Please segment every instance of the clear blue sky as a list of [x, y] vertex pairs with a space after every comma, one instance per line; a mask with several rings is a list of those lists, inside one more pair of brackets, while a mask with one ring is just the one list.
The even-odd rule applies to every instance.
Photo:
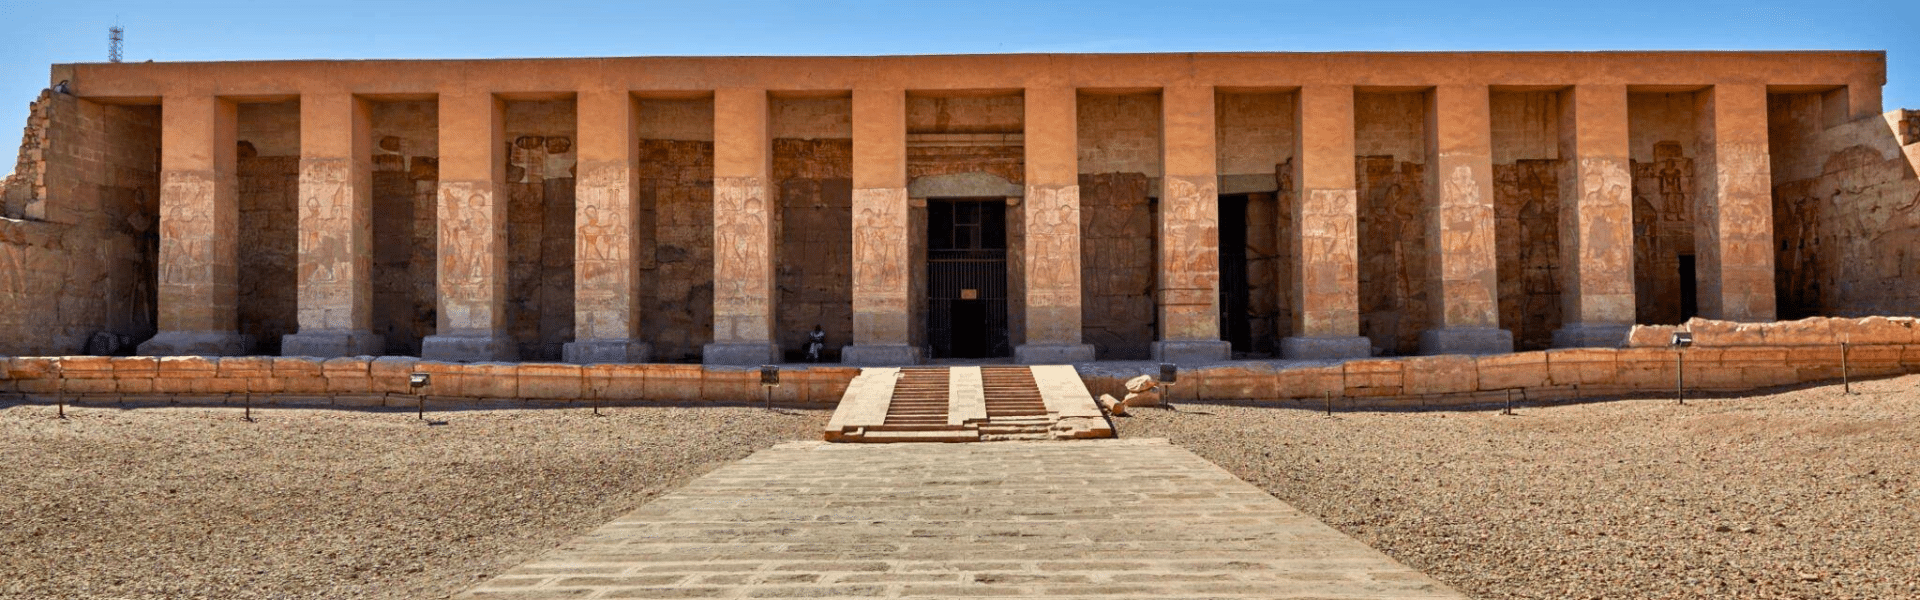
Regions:
[[[79, 0], [0, 0], [0, 128], [10, 149], [31, 101], [47, 83], [49, 63], [105, 61], [108, 29], [116, 20], [127, 29], [127, 62], [275, 59], [454, 58], [687, 55], [856, 55], [1041, 52], [1817, 49], [1887, 51], [1890, 81], [1884, 92], [1885, 108], [1920, 108], [1920, 3], [1909, 1], [1570, 2], [1547, 0], [1523, 2], [1317, 0], [1309, 3], [1178, 0], [1057, 2], [1041, 0], [901, 1], [755, 1], [689, 0], [587, 3], [388, 0], [197, 2], [102, 2]], [[12, 168], [10, 150], [0, 164]]]

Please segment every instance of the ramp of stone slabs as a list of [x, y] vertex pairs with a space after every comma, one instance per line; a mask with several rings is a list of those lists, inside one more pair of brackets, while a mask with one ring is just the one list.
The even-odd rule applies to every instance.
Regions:
[[796, 442], [778, 445], [708, 474], [459, 596], [473, 598], [902, 597], [1462, 599], [1458, 593], [1317, 521], [1184, 449], [1160, 440], [1089, 440], [1072, 442], [1013, 442], [970, 444], [843, 444]]
[[834, 442], [949, 442], [1113, 437], [1114, 432], [1072, 365], [866, 368], [849, 385], [822, 437]]

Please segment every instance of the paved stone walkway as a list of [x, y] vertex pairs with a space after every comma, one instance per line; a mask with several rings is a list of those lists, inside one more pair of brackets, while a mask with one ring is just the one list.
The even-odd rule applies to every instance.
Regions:
[[463, 594], [463, 598], [905, 597], [1199, 598], [1206, 597], [1315, 598], [1464, 598], [1455, 592], [1311, 518], [1184, 449], [1159, 440], [1088, 440], [954, 444], [837, 444], [802, 442], [782, 444], [715, 471], [553, 551]]

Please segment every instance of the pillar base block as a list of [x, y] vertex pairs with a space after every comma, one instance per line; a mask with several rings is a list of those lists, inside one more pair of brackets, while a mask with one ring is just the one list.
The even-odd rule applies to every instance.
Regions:
[[1231, 359], [1231, 342], [1218, 340], [1206, 340], [1202, 341], [1157, 341], [1151, 345], [1151, 356], [1154, 361], [1184, 366], [1223, 362]]
[[563, 362], [577, 364], [622, 363], [645, 363], [651, 360], [651, 345], [647, 342], [630, 339], [598, 339], [570, 342], [563, 345]]
[[1623, 347], [1633, 325], [1575, 323], [1556, 330], [1552, 333], [1552, 347], [1559, 348], [1599, 347], [1608, 348]]
[[846, 365], [875, 366], [917, 365], [922, 363], [920, 348], [903, 344], [857, 344], [844, 347], [841, 354], [841, 363]]
[[510, 337], [503, 335], [434, 335], [423, 338], [421, 358], [429, 360], [460, 362], [518, 361], [518, 346]]
[[1069, 364], [1093, 362], [1097, 359], [1095, 349], [1091, 344], [1044, 344], [1034, 343], [1015, 346], [1015, 361], [1020, 364]]
[[1461, 327], [1457, 328], [1430, 329], [1422, 332], [1419, 345], [1421, 355], [1465, 354], [1470, 355], [1502, 354], [1513, 352], [1513, 339], [1510, 331], [1496, 328], [1484, 327]]
[[251, 354], [255, 341], [253, 337], [235, 332], [219, 331], [162, 331], [138, 347], [138, 354], [144, 356], [245, 356]]
[[706, 344], [703, 348], [702, 363], [706, 365], [728, 365], [751, 366], [780, 363], [782, 357], [777, 345], [769, 342], [718, 342]]
[[282, 356], [302, 356], [328, 358], [352, 356], [380, 356], [384, 349], [384, 337], [367, 330], [335, 331], [305, 332], [285, 335], [282, 339]]
[[1288, 360], [1317, 360], [1363, 358], [1371, 358], [1373, 349], [1371, 339], [1363, 336], [1331, 336], [1327, 337], [1284, 337], [1281, 344], [1281, 357]]

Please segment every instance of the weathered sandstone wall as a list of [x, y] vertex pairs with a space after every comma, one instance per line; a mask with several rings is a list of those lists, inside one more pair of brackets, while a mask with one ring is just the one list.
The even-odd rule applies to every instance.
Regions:
[[272, 103], [244, 103], [237, 105], [236, 160], [239, 241], [237, 318], [239, 330], [254, 339], [254, 353], [279, 355], [282, 336], [298, 331], [297, 313], [298, 219], [300, 140], [300, 105], [298, 100]]
[[1769, 138], [1773, 160], [1774, 238], [1778, 271], [1776, 290], [1783, 318], [1813, 315], [1920, 315], [1920, 179], [1920, 111], [1892, 111], [1885, 115], [1837, 123], [1825, 105], [1835, 100], [1811, 93], [1771, 96]]
[[1430, 206], [1426, 185], [1427, 94], [1422, 92], [1356, 94], [1354, 106], [1358, 216], [1360, 333], [1371, 340], [1377, 355], [1409, 355], [1418, 352], [1420, 333], [1429, 327], [1430, 314], [1427, 279], [1430, 270], [1427, 216]]
[[93, 351], [126, 352], [153, 335], [157, 316], [155, 278], [158, 249], [159, 108], [107, 105], [45, 92], [33, 105], [15, 172], [0, 187], [0, 313], [0, 355], [86, 352], [89, 339], [102, 332], [114, 341]]
[[1491, 94], [1491, 133], [1493, 160], [1499, 315], [1500, 327], [1512, 332], [1515, 350], [1541, 350], [1552, 346], [1552, 332], [1562, 326], [1559, 176], [1564, 165], [1559, 154], [1561, 106], [1559, 92], [1496, 92]]

